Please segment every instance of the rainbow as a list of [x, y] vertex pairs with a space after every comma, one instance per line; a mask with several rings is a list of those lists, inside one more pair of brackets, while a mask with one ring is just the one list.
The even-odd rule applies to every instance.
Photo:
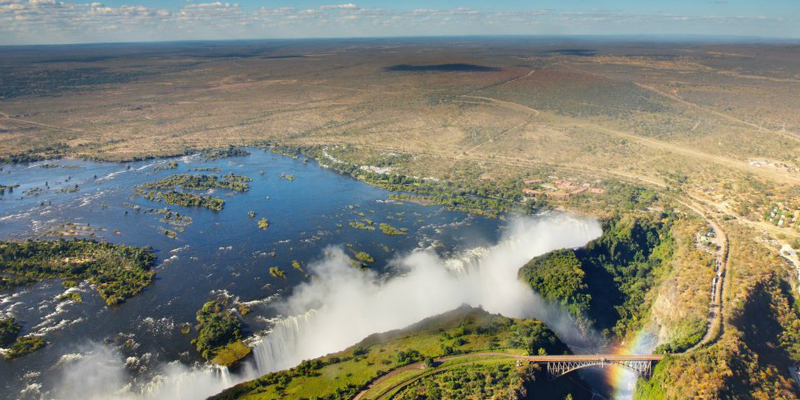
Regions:
[[[628, 369], [617, 366], [611, 366], [609, 370], [608, 379], [608, 383], [613, 389], [612, 399], [631, 399], [636, 381], [636, 374]], [[655, 346], [656, 338], [650, 331], [644, 329], [640, 331], [627, 343], [617, 347], [611, 354], [644, 354], [652, 352]]]

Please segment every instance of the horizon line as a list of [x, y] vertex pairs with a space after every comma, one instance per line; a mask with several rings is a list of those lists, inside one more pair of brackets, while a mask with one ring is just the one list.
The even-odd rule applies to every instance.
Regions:
[[424, 35], [416, 36], [408, 35], [386, 36], [319, 36], [259, 38], [219, 39], [150, 40], [115, 41], [103, 42], [49, 43], [27, 44], [0, 44], [0, 48], [25, 47], [108, 45], [202, 43], [216, 42], [221, 43], [271, 41], [316, 41], [359, 40], [459, 39], [508, 39], [517, 38], [560, 39], [609, 40], [613, 39], [646, 42], [683, 42], [731, 44], [787, 44], [791, 43], [800, 44], [800, 37], [760, 36], [747, 35], [689, 34], [644, 34], [583, 34], [561, 35], [519, 34], [480, 34], [458, 35]]

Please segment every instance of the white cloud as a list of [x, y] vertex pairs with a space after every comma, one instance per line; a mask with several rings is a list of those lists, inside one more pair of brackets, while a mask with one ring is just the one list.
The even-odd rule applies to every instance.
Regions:
[[98, 2], [79, 3], [50, 0], [0, 0], [0, 44], [203, 39], [231, 39], [289, 37], [323, 37], [500, 34], [670, 34], [736, 34], [799, 37], [800, 25], [795, 17], [647, 14], [637, 14], [599, 10], [568, 12], [539, 9], [519, 11], [489, 11], [467, 8], [401, 10], [382, 8], [364, 8], [352, 3], [324, 5], [312, 9], [287, 7], [246, 10], [234, 3], [216, 2], [188, 2], [180, 9], [170, 10], [156, 6], [130, 5], [108, 6]]
[[323, 10], [336, 9], [356, 9], [359, 7], [355, 4], [351, 3], [346, 3], [348, 4], [334, 5], [323, 5], [319, 7], [319, 8]]

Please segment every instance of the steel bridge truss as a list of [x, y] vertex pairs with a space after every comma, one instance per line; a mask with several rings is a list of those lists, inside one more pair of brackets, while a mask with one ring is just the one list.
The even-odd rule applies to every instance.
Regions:
[[547, 362], [547, 374], [550, 381], [554, 380], [566, 374], [579, 369], [595, 366], [599, 366], [603, 368], [608, 365], [615, 365], [623, 367], [634, 372], [640, 377], [647, 379], [651, 378], [652, 370], [652, 365], [653, 361], [649, 360], [618, 360], [596, 359], [588, 359], [586, 360], [564, 361], [555, 361]]

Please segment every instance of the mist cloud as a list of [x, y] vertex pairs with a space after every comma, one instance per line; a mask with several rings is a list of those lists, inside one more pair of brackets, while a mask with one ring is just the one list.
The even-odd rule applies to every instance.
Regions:
[[395, 277], [385, 280], [373, 272], [354, 268], [342, 249], [337, 247], [327, 248], [321, 260], [309, 266], [311, 281], [300, 284], [288, 298], [276, 305], [286, 317], [254, 347], [256, 362], [245, 367], [243, 372], [232, 376], [224, 369], [211, 367], [191, 368], [175, 363], [161, 367], [158, 380], [138, 388], [130, 386], [120, 356], [100, 345], [64, 368], [56, 397], [62, 399], [193, 399], [211, 395], [243, 380], [249, 380], [268, 372], [289, 368], [302, 361], [345, 349], [371, 334], [401, 328], [465, 304], [482, 307], [487, 311], [513, 317], [534, 317], [542, 320], [576, 351], [597, 345], [593, 337], [582, 331], [567, 314], [556, 306], [547, 304], [517, 277], [519, 268], [533, 257], [555, 249], [580, 247], [602, 234], [597, 221], [557, 214], [541, 218], [520, 218], [511, 222], [498, 244], [487, 248], [475, 248], [451, 259], [443, 259], [431, 251], [423, 249], [397, 258], [389, 264], [398, 271]]

